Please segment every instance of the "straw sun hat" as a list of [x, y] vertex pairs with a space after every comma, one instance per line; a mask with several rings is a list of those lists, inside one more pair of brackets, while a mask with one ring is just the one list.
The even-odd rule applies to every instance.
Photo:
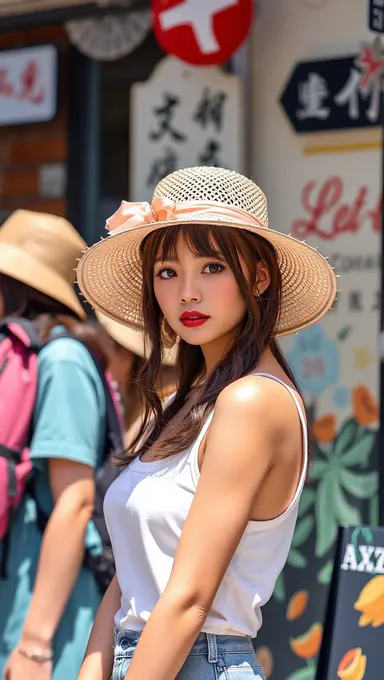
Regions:
[[77, 262], [87, 245], [71, 224], [65, 219], [52, 215], [26, 210], [17, 210], [11, 214], [0, 229], [0, 272], [26, 284], [47, 295], [66, 306], [81, 318], [85, 318], [85, 314], [73, 287]]
[[[96, 312], [97, 319], [104, 327], [108, 333], [118, 344], [143, 358], [145, 357], [144, 348], [144, 335], [141, 331], [133, 330], [121, 322], [115, 321], [99, 312]], [[166, 365], [172, 365], [176, 364], [177, 348], [176, 346], [170, 350], [164, 348], [163, 357], [163, 363]]]
[[325, 258], [312, 247], [285, 234], [273, 230], [268, 227], [267, 199], [261, 189], [249, 179], [233, 171], [211, 167], [196, 167], [177, 171], [164, 178], [156, 187], [151, 205], [147, 203], [130, 203], [123, 201], [119, 209], [107, 222], [109, 236], [86, 251], [78, 266], [78, 282], [83, 293], [91, 305], [111, 318], [122, 322], [134, 328], [142, 327], [143, 321], [141, 310], [142, 272], [140, 248], [144, 238], [155, 230], [173, 225], [201, 223], [208, 225], [225, 226], [248, 230], [262, 237], [274, 246], [282, 276], [282, 297], [279, 324], [276, 334], [283, 335], [298, 331], [316, 322], [330, 309], [337, 291], [337, 281], [333, 270]]

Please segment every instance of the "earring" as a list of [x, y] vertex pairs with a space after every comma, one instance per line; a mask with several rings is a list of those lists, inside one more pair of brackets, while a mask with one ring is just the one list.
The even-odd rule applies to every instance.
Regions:
[[163, 318], [161, 324], [161, 338], [163, 346], [167, 349], [172, 349], [176, 342], [177, 336], [164, 317]]

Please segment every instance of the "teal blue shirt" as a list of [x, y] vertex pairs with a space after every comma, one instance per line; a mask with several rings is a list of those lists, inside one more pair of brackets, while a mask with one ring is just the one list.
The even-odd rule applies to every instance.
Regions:
[[[106, 419], [104, 390], [97, 370], [91, 357], [86, 348], [73, 338], [59, 338], [49, 344], [40, 352], [38, 360], [38, 388], [33, 419], [33, 435], [31, 443], [31, 457], [35, 470], [34, 481], [36, 498], [41, 509], [47, 514], [52, 513], [53, 503], [48, 476], [48, 458], [65, 459], [88, 465], [95, 469], [99, 467], [103, 458], [106, 434]], [[11, 536], [11, 546], [8, 564], [8, 580], [0, 583], [0, 675], [9, 655], [18, 642], [30, 602], [34, 583], [42, 537], [36, 522], [36, 506], [33, 498], [25, 498], [18, 509]], [[54, 638], [54, 680], [76, 680], [94, 618], [101, 596], [92, 572], [82, 568]], [[97, 553], [101, 548], [100, 539], [92, 522], [87, 527], [86, 546]], [[63, 537], [63, 552], [67, 538]], [[53, 333], [61, 331], [58, 327]]]

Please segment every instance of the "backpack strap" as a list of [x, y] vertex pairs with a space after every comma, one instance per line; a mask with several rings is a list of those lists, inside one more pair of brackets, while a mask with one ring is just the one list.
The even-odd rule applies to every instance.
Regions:
[[26, 346], [30, 348], [33, 352], [38, 353], [42, 347], [43, 343], [40, 337], [35, 323], [28, 319], [21, 317], [6, 317], [0, 321], [0, 340], [5, 337], [12, 335], [17, 338]]
[[108, 380], [99, 358], [90, 348], [86, 343], [76, 336], [68, 331], [54, 335], [45, 343], [45, 346], [57, 339], [65, 337], [73, 339], [83, 345], [92, 358], [98, 373], [100, 380], [102, 384], [105, 397], [106, 409], [107, 438], [110, 446], [106, 448], [119, 453], [124, 450], [124, 443], [122, 429], [122, 421], [120, 421], [116, 404], [112, 392], [113, 387]]

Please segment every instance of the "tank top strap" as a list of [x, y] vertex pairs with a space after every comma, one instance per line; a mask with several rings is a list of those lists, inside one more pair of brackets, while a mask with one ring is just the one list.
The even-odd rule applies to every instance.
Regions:
[[302, 430], [303, 454], [302, 469], [296, 491], [287, 509], [283, 514], [284, 515], [295, 505], [300, 497], [307, 476], [308, 468], [308, 429], [307, 420], [304, 411], [294, 390], [282, 380], [273, 375], [266, 373], [252, 373], [249, 375], [253, 375], [267, 378], [279, 383], [286, 389], [292, 398], [297, 408]]
[[[302, 429], [303, 453], [302, 469], [296, 491], [288, 507], [283, 514], [284, 515], [295, 505], [300, 497], [307, 476], [308, 464], [308, 434], [306, 417], [302, 407], [293, 389], [282, 380], [268, 373], [261, 373], [255, 372], [247, 375], [263, 377], [279, 383], [289, 392], [296, 406], [298, 413]], [[198, 460], [198, 455], [201, 444], [211, 424], [214, 413], [214, 408], [204, 423], [195, 442], [191, 446], [188, 457], [192, 463], [195, 481], [197, 483], [199, 475]]]

